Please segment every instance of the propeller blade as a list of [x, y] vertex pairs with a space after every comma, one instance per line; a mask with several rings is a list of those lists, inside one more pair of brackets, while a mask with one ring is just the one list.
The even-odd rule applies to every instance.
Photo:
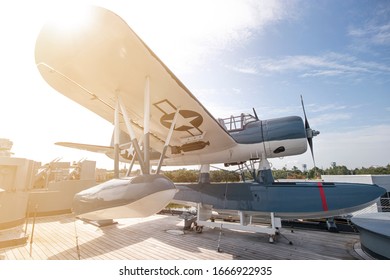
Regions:
[[311, 138], [306, 139], [308, 140], [309, 145], [311, 152], [312, 157], [314, 165], [315, 168], [316, 166], [314, 154], [313, 141], [313, 139]]
[[304, 104], [302, 95], [300, 96], [301, 98], [301, 102], [303, 110], [305, 121], [305, 127], [306, 129], [310, 128], [310, 127], [306, 114]]
[[305, 109], [302, 94], [301, 97], [301, 102], [305, 120], [305, 127], [307, 136], [307, 140], [309, 145], [313, 161], [314, 166], [316, 169], [316, 164], [314, 154], [313, 141], [313, 137], [318, 135], [320, 131], [316, 131], [311, 129], [307, 118]]
[[253, 109], [252, 107], [256, 120], [259, 120], [258, 116], [254, 107]]

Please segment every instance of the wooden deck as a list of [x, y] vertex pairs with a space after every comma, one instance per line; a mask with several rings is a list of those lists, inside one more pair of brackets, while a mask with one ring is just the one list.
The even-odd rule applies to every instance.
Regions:
[[[32, 245], [30, 242], [32, 234], [32, 224], [28, 226], [29, 241], [26, 245], [17, 247], [0, 249], [0, 259], [11, 260], [70, 260], [79, 259], [105, 260], [109, 259], [142, 260], [223, 260], [227, 259], [262, 260], [270, 260], [341, 259], [360, 259], [359, 255], [353, 249], [354, 245], [359, 242], [359, 236], [355, 234], [334, 233], [323, 231], [319, 231], [295, 229], [293, 233], [288, 227], [281, 230], [282, 234], [274, 244], [270, 244], [266, 235], [253, 233], [205, 228], [201, 234], [190, 231], [180, 234], [184, 224], [183, 220], [176, 216], [164, 215], [156, 215], [143, 219], [118, 220], [118, 224], [108, 226], [100, 228], [76, 219], [71, 214], [67, 215], [37, 218], [33, 238]], [[294, 245], [289, 245], [287, 238], [292, 241]], [[219, 243], [220, 252], [217, 251]]]

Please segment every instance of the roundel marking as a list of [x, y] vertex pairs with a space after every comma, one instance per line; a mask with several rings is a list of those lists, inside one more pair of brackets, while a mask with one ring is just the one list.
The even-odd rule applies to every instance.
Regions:
[[[194, 111], [188, 110], [181, 110], [180, 109], [178, 118], [174, 129], [177, 131], [188, 131], [195, 128], [199, 130], [200, 125], [203, 123], [203, 117], [198, 113]], [[166, 127], [170, 129], [172, 122], [174, 118], [175, 113], [174, 112], [172, 113], [163, 115], [160, 120], [161, 124]]]

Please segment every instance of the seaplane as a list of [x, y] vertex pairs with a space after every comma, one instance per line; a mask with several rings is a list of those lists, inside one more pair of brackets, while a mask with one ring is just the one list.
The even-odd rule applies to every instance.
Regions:
[[[249, 222], [252, 215], [267, 215], [271, 217], [272, 227], [264, 231], [272, 236], [280, 218], [310, 218], [329, 217], [350, 213], [372, 204], [386, 191], [377, 185], [350, 183], [305, 182], [275, 182], [268, 159], [297, 155], [306, 152], [309, 146], [313, 156], [313, 138], [320, 133], [310, 127], [303, 104], [304, 119], [297, 115], [265, 120], [259, 119], [256, 113], [229, 117], [225, 119], [216, 119], [138, 36], [120, 16], [105, 8], [92, 6], [83, 15], [83, 24], [72, 25], [71, 21], [82, 22], [74, 16], [68, 16], [69, 28], [57, 25], [55, 21], [50, 21], [44, 25], [37, 38], [35, 49], [35, 63], [42, 77], [52, 88], [112, 123], [114, 127], [112, 146], [103, 146], [61, 142], [60, 145], [104, 153], [114, 158], [116, 178], [75, 194], [73, 211], [79, 217], [91, 220], [103, 220], [136, 217], [145, 217], [156, 213], [172, 201], [197, 204], [197, 230], [201, 231], [203, 226], [215, 226], [215, 222], [208, 221], [213, 211], [235, 211], [241, 218], [241, 225], [257, 231]], [[235, 165], [243, 167], [249, 163], [254, 180], [237, 183], [211, 183], [209, 173], [211, 164]], [[163, 175], [161, 169], [163, 165], [172, 166], [201, 165], [199, 182], [191, 184], [176, 184]], [[135, 163], [140, 166], [141, 174], [137, 176], [119, 178], [119, 160], [129, 161], [131, 168]]]

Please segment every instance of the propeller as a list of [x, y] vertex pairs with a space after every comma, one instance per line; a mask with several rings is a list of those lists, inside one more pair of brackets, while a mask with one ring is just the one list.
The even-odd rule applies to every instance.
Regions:
[[252, 107], [253, 111], [253, 112], [255, 116], [256, 120], [259, 120], [257, 113], [254, 107], [253, 109]]
[[312, 129], [311, 130], [306, 114], [303, 99], [302, 94], [301, 97], [301, 102], [305, 120], [305, 126], [307, 138], [311, 152], [312, 157], [314, 165], [315, 168], [316, 166], [313, 148], [313, 137], [314, 137], [320, 134], [320, 132]]

